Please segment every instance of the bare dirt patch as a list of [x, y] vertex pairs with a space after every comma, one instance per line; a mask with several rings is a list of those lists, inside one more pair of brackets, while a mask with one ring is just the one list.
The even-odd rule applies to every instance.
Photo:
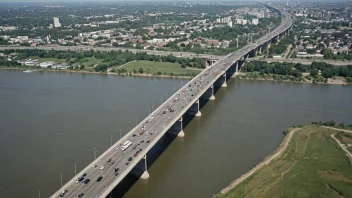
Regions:
[[342, 136], [342, 142], [348, 144], [352, 144], [352, 138], [346, 137], [347, 136]]
[[340, 174], [340, 173], [332, 171], [318, 171], [318, 172], [320, 176], [329, 180], [337, 181], [341, 181], [345, 182], [352, 183], [352, 179], [351, 178], [347, 178]]

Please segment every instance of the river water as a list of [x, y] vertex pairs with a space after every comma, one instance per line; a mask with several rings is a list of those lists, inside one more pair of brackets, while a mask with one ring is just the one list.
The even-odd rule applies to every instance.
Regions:
[[[148, 114], [149, 110], [156, 106], [175, 89], [179, 88], [186, 80], [172, 79], [98, 75], [88, 74], [45, 72], [24, 73], [20, 71], [0, 71], [0, 185], [1, 197], [9, 198], [38, 197], [40, 189], [41, 197], [48, 197], [60, 187], [60, 175], [62, 174], [64, 183], [74, 176], [74, 163], [78, 172], [94, 159], [94, 147], [100, 154], [110, 146], [111, 134], [113, 141], [118, 140], [122, 128], [122, 135]], [[201, 109], [202, 117], [193, 119], [184, 130], [186, 137], [174, 140], [149, 169], [150, 177], [147, 181], [137, 181], [123, 197], [130, 198], [142, 197], [149, 198], [210, 197], [234, 179], [244, 173], [273, 151], [283, 138], [282, 131], [288, 127], [314, 121], [335, 120], [339, 122], [352, 123], [352, 86], [300, 84], [230, 79], [227, 88], [222, 88], [217, 92], [215, 101], [210, 101]]]

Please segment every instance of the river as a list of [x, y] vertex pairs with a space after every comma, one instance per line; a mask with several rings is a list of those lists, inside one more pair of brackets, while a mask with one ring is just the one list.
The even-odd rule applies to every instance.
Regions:
[[[72, 73], [44, 72], [24, 73], [20, 71], [10, 71], [0, 70], [0, 170], [0, 185], [1, 197], [9, 198], [38, 197], [40, 189], [41, 197], [48, 197], [60, 187], [60, 175], [62, 174], [64, 183], [74, 176], [74, 163], [78, 172], [94, 158], [93, 151], [95, 147], [98, 155], [110, 146], [111, 136], [113, 141], [118, 140], [122, 128], [122, 135], [148, 114], [149, 110], [160, 104], [161, 98], [171, 94], [174, 88], [178, 88], [187, 80], [173, 79]], [[352, 86], [282, 83], [270, 81], [258, 81], [230, 79], [227, 88], [222, 88], [217, 92], [215, 101], [210, 101], [201, 109], [202, 117], [193, 119], [184, 130], [185, 138], [176, 138], [149, 169], [150, 177], [147, 181], [137, 181], [123, 197], [129, 198], [142, 197], [147, 198], [210, 197], [234, 179], [244, 173], [273, 151], [283, 138], [282, 131], [288, 127], [314, 121], [335, 120], [339, 122], [352, 123]]]

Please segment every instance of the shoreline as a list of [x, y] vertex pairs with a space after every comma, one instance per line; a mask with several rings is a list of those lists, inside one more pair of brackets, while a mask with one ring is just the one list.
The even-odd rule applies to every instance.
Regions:
[[[82, 73], [89, 74], [106, 75], [110, 75], [127, 76], [146, 77], [166, 78], [185, 79], [191, 79], [194, 77], [190, 76], [178, 76], [162, 75], [144, 74], [135, 74], [121, 73], [121, 74], [113, 72], [98, 72], [81, 70], [75, 71], [77, 70], [63, 70], [45, 69], [34, 69], [38, 72], [59, 72], [66, 73], [64, 72], [71, 73]], [[7, 68], [3, 67], [0, 67], [0, 70], [18, 70], [22, 71], [29, 70], [27, 69], [34, 70], [31, 68], [21, 68], [11, 67]]]
[[245, 173], [241, 175], [241, 176], [234, 180], [227, 186], [221, 190], [218, 194], [220, 195], [224, 195], [229, 192], [237, 186], [246, 179], [251, 176], [255, 173], [260, 169], [267, 165], [272, 161], [274, 160], [285, 151], [294, 133], [303, 128], [289, 128], [289, 132], [278, 146], [272, 153], [265, 157], [262, 161]]
[[[147, 74], [145, 73], [141, 74], [125, 73], [105, 72], [98, 72], [82, 70], [64, 70], [44, 69], [40, 69], [40, 68], [36, 70], [42, 72], [58, 72], [79, 73], [93, 74], [104, 75], [114, 75], [125, 76], [146, 77], [166, 78], [181, 79], [190, 79], [195, 78], [192, 76], [181, 76], [159, 75]], [[313, 82], [308, 80], [304, 81], [281, 80], [277, 80], [272, 78], [264, 78], [260, 77], [255, 79], [253, 78], [247, 78], [242, 76], [238, 74], [235, 75], [230, 78], [235, 78], [244, 80], [263, 81], [271, 81], [288, 83], [303, 84], [315, 84], [336, 85], [340, 85], [345, 86], [352, 85], [351, 83], [336, 81], [329, 79], [327, 83], [321, 82], [317, 82], [313, 83]], [[28, 69], [32, 69], [33, 68], [28, 68], [4, 67], [0, 67], [0, 70], [19, 70], [23, 71]]]
[[[282, 141], [278, 146], [272, 153], [267, 156], [254, 167], [237, 178], [231, 182], [225, 187], [217, 194], [212, 197], [216, 198], [218, 194], [220, 196], [225, 195], [228, 193], [247, 179], [266, 166], [270, 164], [273, 160], [277, 159], [280, 155], [285, 154], [285, 152], [295, 132], [305, 128], [307, 126], [316, 126], [336, 131], [341, 131], [347, 133], [351, 133], [352, 135], [352, 130], [344, 129], [333, 127], [321, 125], [303, 125], [302, 127], [292, 128], [292, 127], [288, 129], [289, 131]], [[352, 156], [350, 152], [342, 146], [342, 144], [333, 136], [337, 133], [335, 133], [331, 135], [332, 139], [334, 139], [342, 149], [346, 153]]]
[[327, 83], [321, 82], [317, 82], [313, 83], [313, 82], [308, 80], [304, 81], [300, 81], [284, 80], [276, 80], [272, 78], [255, 78], [257, 79], [251, 78], [242, 77], [238, 75], [237, 76], [233, 76], [230, 78], [234, 78], [246, 80], [263, 81], [269, 81], [282, 82], [287, 83], [304, 84], [317, 84], [334, 85], [340, 85], [345, 86], [352, 85], [346, 82], [335, 82], [330, 80], [329, 79]]

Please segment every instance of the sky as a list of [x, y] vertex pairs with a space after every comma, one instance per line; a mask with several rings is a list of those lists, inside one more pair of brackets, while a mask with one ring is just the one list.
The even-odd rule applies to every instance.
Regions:
[[[212, 0], [0, 0], [0, 3], [12, 3], [10, 2], [17, 3], [22, 3], [20, 2], [26, 3], [30, 2], [51, 3], [55, 3], [66, 2], [64, 3], [73, 2], [132, 2], [130, 1], [139, 2], [149, 2], [153, 1], [154, 2], [158, 1], [163, 2], [209, 2], [214, 3], [214, 1]], [[289, 2], [298, 2], [296, 1], [305, 2], [352, 2], [352, 0], [289, 0]], [[286, 0], [256, 0], [254, 1], [263, 2], [286, 2]], [[232, 2], [230, 1], [236, 2], [243, 1], [241, 2], [245, 2], [248, 0], [214, 0], [217, 2]]]

